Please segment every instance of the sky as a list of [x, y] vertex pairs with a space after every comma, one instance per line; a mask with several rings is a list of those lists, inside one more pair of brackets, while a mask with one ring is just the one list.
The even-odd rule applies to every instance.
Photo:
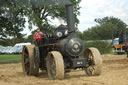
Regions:
[[[80, 16], [78, 16], [78, 18], [80, 22], [78, 25], [78, 28], [82, 33], [85, 29], [86, 31], [89, 27], [90, 29], [91, 27], [96, 25], [96, 23], [94, 21], [95, 18], [102, 18], [107, 16], [111, 16], [116, 17], [120, 19], [126, 23], [127, 25], [128, 23], [128, 0], [82, 0], [80, 4], [81, 9], [80, 10]], [[29, 35], [31, 34], [31, 31], [27, 28], [28, 24], [29, 23], [24, 24], [26, 25], [26, 28], [22, 33]], [[61, 24], [60, 23], [56, 18], [52, 24], [55, 25], [55, 24], [57, 25]], [[33, 26], [34, 29], [32, 30], [37, 29], [35, 28], [37, 27]]]
[[81, 4], [80, 2], [81, 9], [80, 11], [81, 15], [78, 17], [80, 21], [80, 25], [79, 23], [78, 27], [81, 32], [88, 29], [89, 28], [96, 25], [96, 23], [94, 21], [95, 18], [102, 18], [108, 16], [113, 16], [118, 18], [122, 20], [127, 24], [128, 24], [128, 0], [82, 0]]

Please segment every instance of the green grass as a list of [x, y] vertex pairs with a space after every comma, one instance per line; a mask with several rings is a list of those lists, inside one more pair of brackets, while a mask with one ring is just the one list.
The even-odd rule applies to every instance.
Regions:
[[21, 59], [21, 55], [12, 55], [14, 54], [10, 55], [5, 55], [7, 54], [3, 55], [0, 55], [0, 60], [14, 60]]

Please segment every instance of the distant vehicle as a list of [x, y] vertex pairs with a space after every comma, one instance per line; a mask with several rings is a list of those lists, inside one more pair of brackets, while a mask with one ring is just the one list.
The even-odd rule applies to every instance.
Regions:
[[0, 50], [0, 54], [20, 54], [22, 51], [24, 45], [18, 45], [17, 46], [13, 46], [13, 47], [11, 46], [3, 47], [1, 45]]
[[15, 46], [16, 49], [15, 54], [20, 54], [22, 51], [24, 45], [20, 45], [22, 46]]
[[123, 43], [119, 43], [119, 38], [115, 38], [113, 42], [114, 51], [118, 54], [124, 54], [125, 52], [125, 44]]
[[27, 45], [31, 45], [31, 43], [29, 42], [27, 43], [18, 43], [14, 45], [17, 46], [22, 46]]
[[0, 54], [3, 54], [3, 52], [5, 48], [6, 47], [0, 46]]

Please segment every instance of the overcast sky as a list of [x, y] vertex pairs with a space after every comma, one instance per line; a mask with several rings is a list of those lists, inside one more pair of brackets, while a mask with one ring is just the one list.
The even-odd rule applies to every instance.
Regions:
[[80, 4], [81, 8], [82, 7], [80, 11], [81, 13], [80, 17], [79, 15], [80, 22], [79, 26], [79, 30], [82, 31], [86, 30], [91, 27], [96, 25], [96, 23], [94, 21], [95, 18], [102, 18], [108, 16], [113, 16], [119, 18], [125, 22], [127, 25], [128, 23], [128, 0], [82, 0], [82, 2]]
[[[82, 33], [85, 29], [86, 30], [91, 27], [96, 25], [96, 23], [94, 21], [95, 18], [102, 18], [108, 16], [113, 16], [119, 18], [125, 22], [127, 25], [128, 23], [128, 0], [82, 0], [80, 4], [81, 7], [80, 12], [81, 13], [79, 17], [78, 15], [78, 17], [80, 21], [79, 25], [78, 26], [79, 29]], [[28, 36], [31, 33], [27, 28], [22, 32], [26, 34], [26, 32]], [[59, 25], [61, 23], [57, 20], [56, 21], [55, 19], [53, 24], [55, 24]], [[25, 25], [28, 26], [28, 24]]]

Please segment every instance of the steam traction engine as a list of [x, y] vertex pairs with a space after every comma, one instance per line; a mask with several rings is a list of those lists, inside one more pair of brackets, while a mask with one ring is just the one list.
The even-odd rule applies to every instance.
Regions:
[[[83, 52], [84, 46], [83, 41], [76, 36], [74, 25], [73, 12], [73, 5], [71, 4], [67, 5], [66, 4], [67, 22], [68, 26], [61, 25], [55, 30], [53, 35], [52, 36], [48, 36], [41, 38], [43, 39], [38, 41], [38, 40], [34, 42], [36, 44], [32, 45], [28, 45], [24, 46], [22, 53], [22, 61], [23, 71], [25, 75], [36, 76], [39, 74], [39, 69], [44, 70], [46, 70], [50, 79], [54, 80], [55, 79], [63, 79], [65, 73], [71, 71], [69, 70], [74, 69], [81, 68], [85, 70], [85, 71], [89, 76], [94, 75], [100, 75], [101, 73], [102, 61], [100, 53], [96, 48], [91, 48], [85, 49]], [[85, 53], [84, 54], [83, 57], [80, 57], [81, 52]]]

